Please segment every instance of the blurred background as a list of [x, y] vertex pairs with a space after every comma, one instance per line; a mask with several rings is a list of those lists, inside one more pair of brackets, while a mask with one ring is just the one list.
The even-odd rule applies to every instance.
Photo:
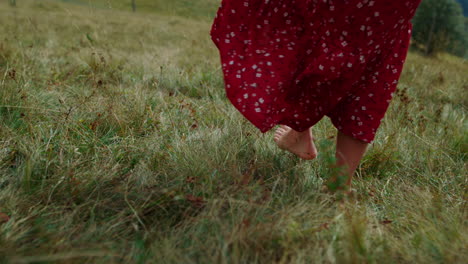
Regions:
[[[467, 57], [468, 37], [468, 0], [423, 0], [421, 5], [413, 21], [414, 27], [414, 46], [428, 55], [432, 55], [439, 52], [448, 52], [463, 57]], [[176, 15], [208, 21], [212, 20], [215, 13], [220, 2], [219, 0], [124, 0], [55, 0], [59, 1], [84, 6], [91, 8], [115, 10], [130, 10], [134, 12], [151, 12], [168, 15]], [[12, 7], [21, 6], [21, 0], [4, 0], [9, 2]], [[35, 0], [36, 4], [41, 5], [51, 5], [50, 1]]]

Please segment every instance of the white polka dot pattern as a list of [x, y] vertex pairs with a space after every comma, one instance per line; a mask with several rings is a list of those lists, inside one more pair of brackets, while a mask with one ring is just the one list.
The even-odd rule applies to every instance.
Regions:
[[325, 116], [329, 116], [337, 129], [365, 142], [372, 141], [391, 100], [391, 95], [395, 90], [405, 61], [411, 35], [412, 26], [410, 22], [421, 0], [223, 0], [214, 20], [210, 33], [212, 40], [219, 50], [227, 96], [235, 107], [251, 122], [264, 133], [277, 124], [285, 124], [298, 131], [304, 131]]

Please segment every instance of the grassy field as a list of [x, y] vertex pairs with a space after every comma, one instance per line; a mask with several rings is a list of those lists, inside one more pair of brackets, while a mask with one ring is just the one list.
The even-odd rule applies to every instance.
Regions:
[[[188, 17], [194, 19], [208, 21], [212, 20], [221, 0], [177, 0], [173, 1], [163, 0], [135, 0], [137, 13], [156, 13], [160, 15], [170, 16], [172, 15]], [[67, 3], [72, 3], [93, 8], [104, 10], [111, 10], [132, 11], [132, 0], [55, 0]]]
[[468, 257], [467, 204], [468, 96], [468, 62], [446, 55], [428, 59], [415, 53], [410, 54], [395, 98], [376, 138], [359, 168], [354, 183], [356, 196], [342, 199], [337, 195], [322, 192], [321, 188], [329, 173], [335, 130], [328, 119], [321, 121], [314, 129], [320, 153], [316, 161], [303, 161], [278, 149], [272, 139], [272, 133], [262, 134], [239, 114], [225, 97], [218, 53], [209, 37], [209, 31], [219, 0], [138, 1], [138, 13], [133, 13], [123, 4], [130, 1], [47, 1], [19, 0], [16, 8], [9, 7], [6, 0], [0, 3], [0, 263], [464, 263]]

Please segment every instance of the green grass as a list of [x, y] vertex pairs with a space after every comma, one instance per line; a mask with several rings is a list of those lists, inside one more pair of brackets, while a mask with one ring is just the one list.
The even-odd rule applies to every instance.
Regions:
[[122, 8], [124, 1], [113, 1], [113, 9], [105, 8], [110, 1], [93, 1], [94, 6], [48, 1], [18, 0], [18, 8], [10, 8], [4, 0], [0, 6], [0, 263], [464, 263], [468, 257], [467, 208], [467, 108], [468, 66], [466, 61], [447, 55], [427, 59], [415, 53], [410, 54], [395, 98], [374, 142], [359, 167], [355, 181], [356, 197], [344, 199], [319, 191], [328, 176], [335, 131], [327, 118], [314, 128], [320, 153], [317, 161], [303, 161], [278, 149], [273, 142], [271, 133], [262, 134], [239, 114], [225, 97], [218, 53], [208, 34], [217, 1], [147, 1], [143, 3], [167, 4], [166, 9], [154, 10], [148, 8], [135, 14]]
[[[208, 21], [213, 19], [220, 2], [220, 0], [177, 0], [173, 1], [161, 0], [135, 0], [136, 6], [136, 11], [139, 13], [156, 13], [162, 15], [174, 15], [192, 18], [193, 19]], [[58, 1], [76, 4], [93, 8], [109, 10], [117, 10], [132, 11], [131, 0], [55, 0]]]

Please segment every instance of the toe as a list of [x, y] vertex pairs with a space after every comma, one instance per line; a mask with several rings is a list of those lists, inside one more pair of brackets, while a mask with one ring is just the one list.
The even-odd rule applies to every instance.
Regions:
[[276, 130], [276, 134], [280, 135], [284, 134], [285, 130], [280, 128]]

